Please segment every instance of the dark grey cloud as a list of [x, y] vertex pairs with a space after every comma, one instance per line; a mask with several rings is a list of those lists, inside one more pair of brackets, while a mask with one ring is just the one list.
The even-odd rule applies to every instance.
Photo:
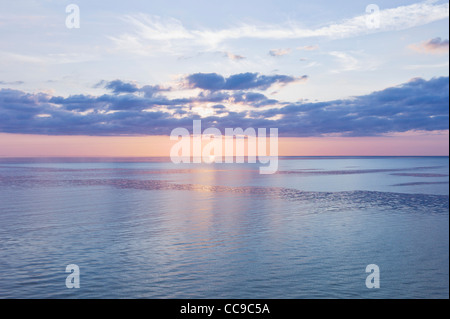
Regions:
[[103, 80], [93, 86], [96, 88], [103, 87], [109, 90], [115, 94], [123, 94], [123, 93], [127, 94], [131, 93], [142, 92], [145, 97], [151, 97], [156, 94], [162, 92], [170, 91], [172, 88], [164, 88], [160, 86], [156, 85], [156, 86], [147, 85], [139, 87], [134, 83], [129, 82], [125, 82], [117, 79], [118, 80], [108, 81]]
[[426, 81], [422, 79], [414, 79], [400, 86], [389, 88], [363, 96], [356, 97], [349, 99], [315, 103], [303, 103], [291, 104], [284, 107], [259, 113], [264, 118], [281, 115], [282, 119], [277, 121], [280, 125], [279, 130], [287, 135], [300, 136], [318, 136], [322, 134], [338, 133], [347, 136], [371, 136], [395, 132], [405, 132], [411, 130], [447, 130], [449, 126], [448, 120], [449, 104], [449, 77], [442, 77]]
[[298, 78], [285, 75], [261, 75], [257, 73], [244, 73], [232, 75], [226, 78], [221, 75], [214, 73], [195, 73], [197, 74], [192, 74], [186, 77], [188, 84], [191, 88], [196, 88], [213, 91], [222, 90], [248, 90], [252, 89], [265, 90], [275, 84], [280, 84], [284, 85], [290, 83], [307, 80], [308, 76], [305, 75]]
[[[29, 93], [13, 89], [0, 89], [0, 132], [57, 135], [146, 135], [169, 134], [174, 127], [192, 128], [192, 120], [201, 118], [193, 110], [193, 105], [200, 103], [213, 103], [214, 115], [202, 119], [202, 127], [216, 127], [222, 130], [228, 127], [253, 127], [278, 128], [280, 136], [322, 136], [328, 134], [340, 134], [344, 136], [374, 136], [389, 133], [417, 130], [431, 131], [436, 130], [449, 130], [449, 77], [441, 77], [428, 80], [417, 78], [401, 85], [366, 95], [345, 99], [322, 102], [307, 102], [289, 103], [269, 99], [263, 94], [242, 89], [234, 91], [204, 89], [197, 97], [172, 99], [153, 93], [143, 94], [143, 87], [132, 93], [121, 92], [96, 96], [79, 94], [66, 97], [55, 96], [45, 93]], [[254, 106], [272, 105], [272, 108], [254, 109], [247, 111], [234, 112], [225, 107], [230, 100]], [[240, 83], [249, 83], [239, 76], [234, 80], [230, 80], [230, 87], [236, 81]], [[258, 76], [249, 82], [259, 81], [266, 83], [263, 76]], [[225, 83], [232, 77], [224, 79]]]
[[256, 107], [272, 105], [283, 104], [283, 103], [275, 99], [269, 99], [263, 94], [255, 92], [241, 91], [232, 91], [231, 93], [227, 91], [205, 91], [200, 93], [196, 98], [186, 102], [186, 103], [193, 102], [205, 102], [222, 103], [226, 101], [245, 104], [248, 106]]
[[271, 99], [267, 98], [264, 94], [253, 92], [246, 92], [240, 91], [232, 95], [234, 102], [243, 103], [244, 103], [250, 106], [257, 107], [280, 104], [280, 102], [279, 101], [275, 99]]
[[103, 82], [105, 88], [110, 90], [114, 93], [116, 94], [123, 93], [133, 93], [138, 91], [139, 90], [136, 84], [127, 82], [124, 82], [120, 80], [115, 80], [107, 82]]

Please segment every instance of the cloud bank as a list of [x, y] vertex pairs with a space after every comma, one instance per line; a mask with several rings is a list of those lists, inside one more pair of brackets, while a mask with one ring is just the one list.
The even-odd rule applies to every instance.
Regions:
[[[100, 84], [112, 93], [96, 96], [80, 94], [66, 97], [56, 96], [46, 93], [29, 93], [14, 89], [0, 89], [0, 132], [57, 135], [94, 135], [99, 136], [140, 135], [169, 135], [172, 129], [176, 127], [192, 128], [192, 119], [201, 119], [204, 127], [216, 127], [222, 130], [228, 127], [255, 127], [278, 128], [280, 136], [302, 137], [335, 135], [344, 136], [373, 136], [403, 132], [414, 130], [425, 131], [449, 130], [449, 77], [441, 77], [428, 80], [417, 78], [398, 86], [392, 87], [366, 95], [324, 102], [292, 103], [269, 98], [262, 92], [275, 83], [285, 84], [293, 81], [292, 77], [284, 75], [264, 75], [249, 73], [233, 75], [226, 77], [214, 73], [208, 74], [197, 73], [186, 76], [186, 80], [192, 88], [200, 89], [198, 96], [183, 98], [169, 98], [163, 94], [170, 89], [164, 89], [159, 86], [139, 86], [133, 83], [119, 80], [111, 81], [104, 81]], [[205, 115], [198, 112], [198, 108], [209, 111]]]

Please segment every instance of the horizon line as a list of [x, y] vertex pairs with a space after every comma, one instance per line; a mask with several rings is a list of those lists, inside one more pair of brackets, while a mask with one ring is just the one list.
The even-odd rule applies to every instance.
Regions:
[[[170, 159], [170, 156], [47, 156], [43, 155], [37, 156], [4, 156], [0, 155], [0, 158], [43, 158], [41, 159], [48, 158], [75, 158], [79, 159], [86, 158], [96, 158], [101, 159], [99, 158], [111, 159], [118, 158], [116, 159], [139, 158], [143, 159], [146, 158], [165, 158]], [[278, 158], [285, 158], [308, 157], [450, 157], [450, 155], [279, 155]], [[249, 156], [240, 156], [246, 158]], [[273, 156], [264, 156], [267, 157], [275, 157]], [[233, 158], [237, 158], [234, 155]], [[193, 156], [189, 158], [194, 158]]]

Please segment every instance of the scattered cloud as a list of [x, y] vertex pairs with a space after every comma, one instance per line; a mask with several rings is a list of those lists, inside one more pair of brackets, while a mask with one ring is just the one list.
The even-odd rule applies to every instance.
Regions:
[[417, 52], [422, 53], [441, 54], [448, 53], [449, 51], [449, 40], [443, 40], [439, 37], [437, 37], [424, 42], [423, 42], [419, 44], [413, 44], [409, 46], [409, 48]]
[[133, 93], [138, 91], [138, 87], [134, 83], [130, 83], [124, 82], [120, 80], [113, 80], [115, 81], [106, 82], [104, 86], [105, 88], [110, 90], [114, 93], [116, 94], [123, 93]]
[[237, 61], [245, 59], [247, 59], [243, 56], [234, 54], [229, 52], [225, 52], [224, 55], [226, 57], [232, 60]]
[[318, 50], [319, 48], [319, 46], [317, 45], [305, 45], [307, 46], [302, 46], [297, 48], [297, 50], [304, 51], [309, 51]]
[[289, 48], [285, 49], [274, 49], [269, 51], [269, 55], [274, 56], [272, 57], [277, 57], [287, 55], [291, 53], [293, 51]]

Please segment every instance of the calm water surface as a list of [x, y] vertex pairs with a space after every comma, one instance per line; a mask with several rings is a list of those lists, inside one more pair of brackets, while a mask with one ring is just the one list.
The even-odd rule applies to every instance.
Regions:
[[[281, 158], [277, 175], [259, 175], [259, 164], [178, 165], [153, 159], [0, 159], [0, 298], [449, 298], [449, 157], [354, 158]], [[65, 266], [77, 263], [81, 272], [81, 289], [66, 289]], [[367, 289], [365, 267], [376, 263], [381, 269], [380, 289]]]

